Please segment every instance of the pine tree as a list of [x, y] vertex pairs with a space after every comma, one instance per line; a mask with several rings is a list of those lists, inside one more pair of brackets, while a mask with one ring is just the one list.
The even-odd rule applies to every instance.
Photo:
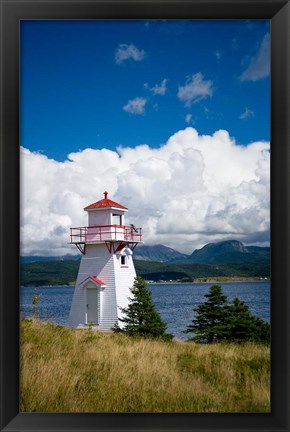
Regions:
[[251, 315], [249, 311], [249, 307], [242, 301], [238, 298], [235, 298], [233, 304], [229, 308], [228, 322], [229, 328], [229, 333], [228, 340], [239, 342], [247, 340], [250, 340], [258, 342], [263, 342], [270, 343], [270, 325], [259, 318]]
[[227, 303], [227, 297], [223, 295], [221, 287], [217, 285], [213, 285], [210, 289], [209, 294], [204, 294], [208, 301], [192, 310], [196, 313], [196, 317], [185, 332], [186, 333], [194, 332], [195, 334], [192, 340], [210, 343], [227, 338], [226, 337], [227, 329], [226, 322], [228, 306]]
[[270, 343], [270, 325], [259, 318], [251, 315], [248, 306], [238, 298], [235, 298], [233, 304], [229, 305], [227, 301], [227, 297], [223, 294], [220, 286], [214, 285], [210, 289], [210, 293], [205, 295], [208, 301], [193, 309], [196, 315], [191, 324], [184, 333], [194, 333], [192, 340], [199, 342], [211, 343], [221, 341], [231, 341], [235, 342], [250, 341]]
[[173, 336], [165, 333], [167, 326], [162, 320], [151, 298], [151, 293], [145, 281], [141, 278], [137, 277], [131, 290], [132, 295], [133, 295], [127, 308], [122, 308], [121, 310], [125, 316], [118, 319], [124, 324], [121, 329], [118, 325], [113, 329], [119, 332], [123, 332], [131, 336], [139, 336], [165, 339], [170, 340]]

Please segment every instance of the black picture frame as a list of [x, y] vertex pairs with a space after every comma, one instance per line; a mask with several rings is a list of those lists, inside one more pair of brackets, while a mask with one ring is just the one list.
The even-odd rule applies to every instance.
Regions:
[[[289, 51], [290, 47], [290, 3], [283, 0], [154, 0], [33, 0], [0, 0], [1, 12], [1, 148], [0, 160], [1, 196], [1, 245], [0, 258], [1, 296], [0, 300], [1, 314], [1, 416], [0, 421], [1, 431], [118, 431], [241, 431], [289, 431], [290, 410], [289, 389], [290, 384], [289, 363], [290, 334], [289, 323], [289, 257], [289, 207], [290, 127], [289, 93], [290, 89]], [[19, 413], [19, 200], [19, 21], [26, 19], [271, 19], [271, 336], [271, 414], [189, 413], [155, 414], [151, 413], [130, 414], [42, 413]]]

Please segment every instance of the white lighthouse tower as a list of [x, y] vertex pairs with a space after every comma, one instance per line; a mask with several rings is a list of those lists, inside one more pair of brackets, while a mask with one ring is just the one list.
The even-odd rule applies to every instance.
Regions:
[[88, 213], [88, 227], [71, 228], [71, 243], [75, 244], [83, 255], [81, 260], [74, 293], [69, 316], [68, 325], [72, 327], [82, 327], [87, 324], [91, 324], [102, 330], [110, 330], [122, 315], [120, 308], [128, 307], [128, 299], [130, 295], [130, 289], [133, 285], [136, 274], [132, 257], [134, 248], [142, 241], [141, 228], [135, 228], [132, 224], [126, 227], [124, 217], [128, 209], [122, 205], [108, 199], [108, 192], [104, 192], [104, 198], [84, 208]]

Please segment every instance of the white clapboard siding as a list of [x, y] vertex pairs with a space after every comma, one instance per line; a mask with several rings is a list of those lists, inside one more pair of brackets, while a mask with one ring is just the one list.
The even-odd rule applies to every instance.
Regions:
[[[100, 296], [100, 305], [101, 309], [100, 314], [100, 328], [103, 328], [103, 322], [109, 321], [106, 318], [108, 307], [104, 307], [108, 301], [110, 304], [111, 315], [115, 308], [115, 322], [117, 318], [116, 303], [114, 288], [115, 283], [113, 269], [113, 257], [109, 252], [105, 244], [98, 244], [96, 245], [86, 245], [86, 254], [82, 256], [70, 312], [69, 316], [68, 325], [72, 327], [77, 327], [86, 324], [86, 287], [81, 287], [79, 286], [84, 280], [90, 276], [96, 276], [106, 283], [106, 287], [101, 289]], [[104, 326], [107, 328], [108, 324]]]
[[[126, 256], [126, 265], [121, 267], [121, 256], [115, 255], [114, 256], [115, 275], [117, 288], [116, 291], [116, 295], [118, 310], [118, 316], [119, 318], [123, 316], [122, 312], [121, 312], [120, 308], [125, 308], [129, 305], [129, 300], [132, 296], [130, 289], [133, 287], [136, 274], [132, 257], [132, 255]], [[121, 323], [118, 324], [122, 327]]]
[[86, 253], [81, 260], [72, 303], [67, 326], [74, 327], [82, 326], [86, 324], [87, 303], [86, 286], [79, 286], [83, 281], [90, 276], [96, 276], [104, 282], [106, 286], [99, 289], [100, 293], [99, 330], [110, 330], [122, 315], [120, 308], [128, 307], [129, 299], [131, 295], [130, 289], [133, 286], [136, 275], [132, 255], [126, 256], [126, 266], [121, 266], [121, 256], [109, 252], [105, 244], [88, 245], [86, 247]]

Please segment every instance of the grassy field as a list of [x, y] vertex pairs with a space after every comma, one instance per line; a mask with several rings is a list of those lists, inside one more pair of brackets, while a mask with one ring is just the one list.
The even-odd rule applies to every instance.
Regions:
[[93, 330], [74, 330], [33, 320], [23, 320], [21, 324], [21, 378], [20, 411], [25, 412], [270, 412], [270, 355], [268, 346], [249, 343], [244, 345], [230, 344], [203, 345], [190, 342], [167, 342], [147, 340], [136, 340], [120, 334], [108, 333], [104, 334]]

